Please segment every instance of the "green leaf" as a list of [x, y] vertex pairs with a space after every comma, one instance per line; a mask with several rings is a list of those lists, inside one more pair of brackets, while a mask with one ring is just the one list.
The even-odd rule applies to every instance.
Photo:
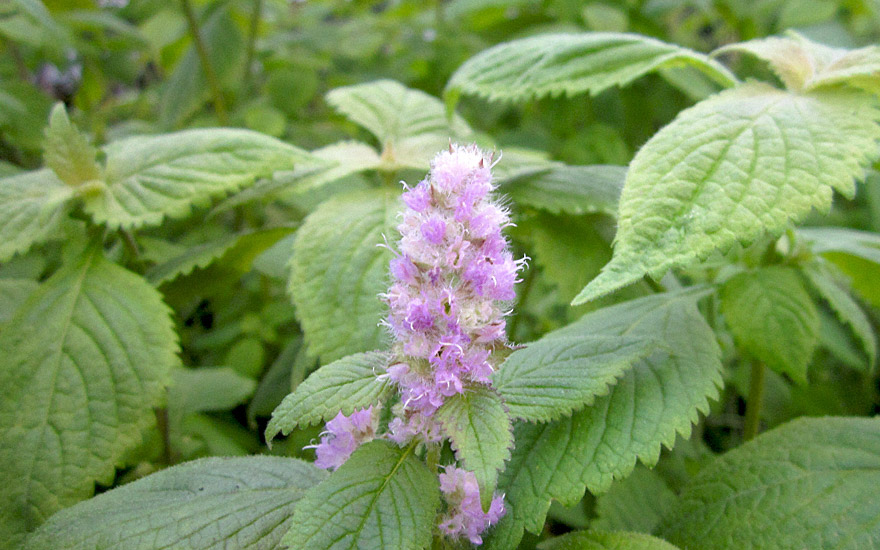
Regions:
[[17, 310], [39, 286], [37, 282], [29, 279], [12, 279], [0, 278], [0, 327], [12, 318]]
[[630, 531], [650, 534], [657, 527], [667, 510], [675, 503], [677, 497], [660, 475], [644, 467], [637, 467], [630, 476], [613, 484], [608, 492], [597, 497], [595, 510], [597, 517], [590, 525], [594, 529], [608, 531]]
[[880, 502], [877, 498], [877, 488], [880, 484], [880, 418], [860, 418], [826, 417], [798, 419], [763, 434], [717, 459], [693, 478], [668, 516], [661, 531], [665, 537], [684, 548], [740, 549], [745, 548], [809, 548], [862, 549], [880, 547]]
[[306, 426], [331, 419], [340, 412], [348, 416], [356, 409], [365, 408], [385, 400], [394, 392], [394, 385], [389, 379], [379, 377], [384, 373], [389, 361], [388, 354], [380, 352], [371, 352], [352, 355], [323, 366], [314, 372], [283, 400], [273, 413], [265, 432], [266, 441], [270, 441], [280, 432], [286, 435], [298, 425]]
[[185, 548], [189, 550], [218, 550], [230, 548], [254, 550], [276, 548], [282, 536], [290, 526], [294, 509], [305, 491], [327, 478], [324, 471], [298, 459], [264, 456], [236, 458], [206, 458], [172, 467], [100, 495], [56, 514], [29, 538], [24, 550], [154, 550], [158, 548]]
[[493, 101], [497, 100], [514, 102], [547, 96], [572, 95], [585, 92], [595, 95], [614, 86], [623, 86], [644, 75], [662, 68], [678, 66], [692, 66], [702, 71], [723, 86], [732, 86], [737, 79], [723, 66], [704, 55], [685, 48], [636, 34], [593, 32], [576, 34], [546, 34], [515, 40], [497, 45], [476, 55], [463, 64], [452, 76], [446, 88], [447, 101], [453, 100], [460, 94], [481, 96]]
[[448, 398], [436, 413], [436, 417], [450, 441], [457, 458], [461, 461], [466, 469], [474, 472], [479, 487], [483, 509], [487, 512], [491, 503], [496, 485], [499, 470], [510, 456], [510, 450], [513, 444], [511, 420], [498, 394], [489, 387], [480, 386]]
[[[192, 42], [164, 84], [159, 104], [159, 123], [163, 128], [172, 129], [179, 126], [198, 111], [211, 97], [211, 89], [198, 53], [196, 44]], [[243, 37], [227, 6], [215, 5], [216, 9], [201, 21], [199, 30], [207, 55], [221, 86], [239, 86], [245, 57], [246, 48]]]
[[802, 271], [812, 285], [828, 303], [840, 321], [847, 324], [861, 344], [867, 356], [869, 369], [873, 367], [876, 359], [876, 342], [873, 328], [866, 314], [845, 289], [841, 287], [828, 266], [818, 263], [803, 266]]
[[581, 214], [599, 212], [615, 216], [617, 212], [619, 198], [626, 174], [626, 167], [609, 165], [578, 166], [554, 165], [553, 167], [535, 174], [531, 173], [505, 181], [499, 187], [499, 191], [510, 196], [516, 203], [542, 209], [554, 213]]
[[74, 38], [66, 27], [58, 24], [44, 4], [38, 0], [12, 0], [3, 6], [4, 11], [0, 20], [0, 34], [9, 38], [36, 47], [42, 47], [54, 52], [61, 52], [67, 47], [71, 47]]
[[60, 180], [67, 184], [74, 187], [93, 180], [103, 180], [101, 169], [97, 162], [97, 151], [83, 134], [70, 122], [63, 103], [58, 103], [51, 112], [46, 137], [45, 154], [45, 164], [53, 170]]
[[389, 190], [372, 189], [337, 195], [323, 203], [307, 217], [298, 232], [294, 247], [288, 289], [292, 297], [311, 352], [326, 363], [351, 354], [385, 347], [385, 331], [378, 325], [388, 310], [378, 295], [387, 289], [387, 273], [391, 252], [377, 246], [396, 235], [397, 215], [400, 207], [398, 194]]
[[256, 200], [270, 198], [284, 193], [303, 194], [311, 192], [328, 184], [357, 173], [378, 168], [380, 164], [380, 157], [371, 146], [356, 141], [343, 141], [310, 152], [317, 159], [323, 160], [327, 163], [318, 167], [311, 165], [289, 171], [277, 172], [271, 179], [261, 180], [251, 187], [223, 201], [212, 211], [213, 215]]
[[472, 132], [463, 118], [455, 114], [450, 121], [440, 100], [421, 91], [408, 88], [393, 80], [380, 80], [373, 82], [338, 88], [329, 92], [326, 97], [328, 103], [351, 120], [371, 132], [377, 139], [382, 150], [381, 160], [386, 169], [409, 167], [420, 169], [427, 168], [431, 159], [440, 150], [448, 146], [450, 140], [467, 138]]
[[73, 190], [58, 179], [50, 169], [43, 169], [0, 179], [0, 262], [5, 262], [17, 253], [24, 253], [33, 245], [48, 239], [58, 230], [65, 218], [65, 204], [73, 195]]
[[493, 384], [504, 400], [513, 418], [525, 420], [546, 422], [565, 416], [590, 404], [599, 396], [605, 395], [625, 371], [663, 346], [662, 341], [643, 335], [597, 335], [585, 331], [575, 333], [568, 329], [549, 333], [541, 339], [511, 354], [493, 378]]
[[230, 260], [222, 262], [225, 268], [233, 268], [243, 272], [248, 272], [254, 259], [265, 250], [290, 233], [292, 229], [281, 227], [258, 231], [253, 231], [223, 236], [217, 240], [197, 245], [170, 259], [149, 269], [145, 275], [146, 279], [156, 287], [191, 273], [197, 269], [204, 269], [219, 260]]
[[707, 291], [691, 289], [683, 292], [653, 295], [599, 310], [556, 332], [558, 336], [579, 335], [643, 337], [665, 343], [626, 371], [607, 395], [597, 398], [591, 406], [554, 422], [537, 424], [521, 423], [514, 426], [515, 447], [510, 460], [499, 480], [499, 490], [506, 493], [508, 513], [500, 522], [490, 540], [490, 548], [514, 548], [525, 530], [540, 533], [551, 498], [570, 506], [582, 499], [585, 485], [594, 494], [606, 491], [614, 480], [627, 476], [639, 460], [651, 467], [657, 460], [662, 446], [672, 447], [678, 434], [687, 437], [699, 414], [708, 411], [710, 398], [715, 398], [722, 383], [720, 353], [714, 334], [696, 308], [696, 302]]
[[779, 266], [773, 266], [739, 274], [726, 281], [721, 289], [721, 309], [737, 344], [747, 353], [780, 374], [786, 374], [801, 385], [807, 381], [807, 369], [818, 341], [819, 331], [819, 317], [815, 305], [794, 268]]
[[818, 254], [825, 254], [831, 252], [841, 252], [867, 260], [874, 263], [880, 264], [880, 235], [871, 232], [835, 227], [813, 227], [809, 228], [799, 228], [796, 235], [808, 242], [812, 251]]
[[403, 450], [386, 441], [373, 441], [362, 446], [328, 479], [307, 492], [294, 513], [291, 530], [282, 538], [282, 543], [292, 548], [351, 550], [422, 550], [431, 543], [434, 518], [441, 504], [437, 478], [424, 464], [413, 456], [411, 447]]
[[0, 480], [7, 494], [0, 504], [0, 534], [5, 538], [34, 528], [56, 511], [91, 496], [95, 483], [109, 484], [125, 452], [141, 442], [141, 433], [155, 422], [152, 408], [162, 405], [178, 342], [169, 314], [159, 294], [140, 277], [105, 260], [97, 246], [47, 280], [36, 293], [31, 296], [0, 335], [0, 387], [4, 387], [4, 399], [0, 401]]
[[187, 414], [195, 412], [220, 411], [232, 409], [243, 402], [252, 395], [257, 386], [255, 381], [239, 374], [230, 367], [200, 367], [196, 368], [178, 368], [172, 372], [172, 383], [168, 393], [168, 404], [169, 414], [181, 418]]
[[813, 252], [820, 254], [839, 269], [848, 277], [853, 288], [865, 300], [876, 307], [880, 308], [880, 241], [880, 234], [843, 228], [822, 227], [820, 228], [804, 228], [797, 231], [798, 235], [809, 243]]
[[793, 31], [788, 31], [786, 37], [769, 37], [726, 46], [712, 53], [718, 55], [733, 51], [747, 52], [767, 62], [772, 69], [790, 90], [801, 91], [841, 85], [846, 85], [864, 89], [874, 93], [880, 93], [880, 47], [874, 45], [854, 50], [830, 47], [813, 41]]
[[614, 256], [603, 272], [576, 297], [573, 304], [584, 303], [633, 282], [647, 274], [657, 278], [673, 266], [690, 265], [718, 250], [724, 252], [737, 242], [748, 243], [767, 233], [777, 234], [815, 208], [823, 210], [830, 208], [833, 188], [852, 198], [855, 189], [854, 178], [863, 175], [865, 163], [878, 153], [876, 141], [880, 137], [879, 112], [866, 94], [841, 90], [798, 95], [780, 91], [765, 84], [751, 83], [719, 94], [684, 111], [643, 146], [630, 165], [621, 198]]
[[107, 162], [105, 173], [107, 188], [103, 193], [86, 197], [85, 207], [96, 223], [104, 223], [113, 228], [120, 227], [127, 228], [159, 224], [165, 216], [177, 218], [188, 216], [194, 206], [205, 207], [211, 200], [250, 185], [259, 177], [270, 176], [275, 170], [286, 170], [298, 165], [316, 162], [307, 152], [267, 136], [246, 130], [217, 128], [189, 130], [157, 136], [135, 137], [112, 143], [105, 147]]
[[538, 550], [678, 550], [675, 546], [659, 538], [640, 533], [591, 531], [577, 531], [545, 541], [538, 545]]

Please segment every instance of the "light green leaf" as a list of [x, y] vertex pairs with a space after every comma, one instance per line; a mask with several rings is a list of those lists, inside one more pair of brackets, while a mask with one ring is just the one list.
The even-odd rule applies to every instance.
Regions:
[[511, 420], [498, 394], [487, 386], [480, 386], [448, 398], [437, 411], [435, 417], [442, 427], [457, 457], [467, 470], [474, 472], [479, 487], [483, 509], [487, 512], [491, 503], [496, 485], [499, 470], [510, 456], [510, 450], [513, 444]]
[[378, 325], [388, 309], [377, 295], [387, 289], [388, 264], [392, 256], [388, 250], [379, 247], [385, 238], [392, 239], [396, 235], [397, 217], [400, 206], [398, 194], [389, 190], [373, 189], [337, 195], [322, 204], [306, 218], [298, 232], [294, 246], [288, 290], [291, 294], [311, 352], [326, 363], [350, 354], [385, 347], [385, 331]]
[[506, 493], [508, 512], [495, 529], [488, 548], [510, 548], [516, 546], [525, 528], [534, 533], [540, 533], [551, 498], [570, 506], [582, 499], [585, 485], [594, 494], [607, 490], [613, 480], [628, 476], [639, 459], [649, 467], [657, 461], [662, 446], [672, 447], [678, 434], [687, 437], [699, 414], [709, 411], [708, 399], [717, 397], [717, 389], [722, 383], [720, 353], [714, 334], [696, 308], [696, 302], [706, 291], [691, 289], [683, 292], [660, 294], [634, 300], [590, 313], [577, 322], [557, 331], [558, 335], [630, 336], [662, 341], [664, 345], [626, 371], [607, 395], [597, 398], [591, 406], [555, 422], [537, 424], [521, 423], [514, 426], [515, 446], [511, 459], [499, 480], [499, 490]]
[[298, 425], [306, 426], [331, 419], [340, 412], [348, 416], [356, 409], [369, 407], [387, 399], [394, 391], [394, 384], [388, 378], [379, 378], [388, 366], [389, 355], [381, 352], [370, 352], [352, 355], [323, 366], [313, 373], [297, 387], [295, 391], [287, 396], [273, 413], [265, 432], [266, 441], [270, 441], [280, 432], [286, 435]]
[[33, 245], [49, 238], [58, 230], [65, 218], [65, 204], [73, 195], [73, 190], [58, 179], [50, 169], [43, 169], [0, 179], [0, 262], [5, 262], [17, 253], [24, 253]]
[[583, 214], [587, 213], [600, 212], [614, 216], [617, 212], [619, 198], [626, 174], [626, 167], [609, 165], [578, 166], [554, 165], [550, 168], [536, 173], [527, 173], [522, 176], [505, 181], [499, 187], [499, 191], [510, 196], [516, 203], [546, 210], [553, 213]]
[[69, 185], [75, 187], [87, 182], [102, 179], [101, 169], [97, 162], [97, 151], [88, 140], [69, 119], [63, 103], [57, 103], [50, 114], [49, 123], [46, 135], [46, 141], [44, 157], [46, 165], [53, 170], [60, 180]]
[[590, 525], [594, 529], [608, 531], [630, 531], [650, 534], [658, 525], [666, 512], [675, 502], [677, 497], [660, 475], [644, 467], [638, 466], [630, 476], [611, 485], [609, 491], [597, 497], [595, 510], [597, 517]]
[[818, 341], [819, 331], [819, 317], [815, 305], [794, 268], [779, 266], [773, 266], [739, 274], [726, 281], [721, 289], [721, 310], [737, 344], [748, 354], [780, 374], [786, 374], [801, 385], [807, 381], [807, 369]]
[[214, 214], [257, 200], [265, 199], [282, 194], [305, 194], [348, 176], [364, 171], [378, 168], [380, 164], [380, 157], [371, 146], [356, 141], [343, 141], [310, 152], [315, 158], [326, 161], [325, 165], [316, 166], [310, 165], [290, 171], [277, 172], [271, 179], [261, 180], [251, 187], [222, 201], [213, 211]]
[[712, 53], [718, 55], [733, 51], [747, 52], [767, 62], [788, 88], [795, 91], [802, 91], [840, 85], [847, 85], [867, 90], [874, 93], [880, 92], [880, 47], [874, 45], [854, 50], [830, 47], [813, 41], [793, 31], [788, 31], [787, 36], [763, 38], [726, 46]]
[[211, 200], [250, 185], [259, 177], [269, 176], [274, 172], [317, 162], [307, 152], [267, 136], [246, 130], [217, 128], [189, 130], [157, 136], [135, 137], [112, 143], [105, 147], [107, 162], [105, 173], [107, 188], [103, 193], [86, 197], [85, 207], [97, 223], [105, 223], [110, 227], [134, 227], [159, 224], [165, 216], [177, 218], [188, 216], [194, 206], [208, 206]]
[[154, 423], [153, 408], [161, 405], [175, 357], [177, 339], [168, 311], [160, 296], [145, 280], [107, 261], [96, 247], [48, 279], [18, 311], [0, 337], [0, 387], [4, 388], [4, 399], [0, 400], [0, 482], [7, 492], [0, 505], [0, 540], [35, 528], [55, 511], [91, 496], [95, 483], [109, 484], [125, 452], [141, 442], [141, 432]]
[[662, 341], [643, 335], [601, 335], [564, 329], [549, 333], [541, 339], [511, 354], [493, 378], [493, 384], [504, 400], [513, 418], [525, 420], [546, 422], [565, 416], [590, 404], [599, 396], [606, 395], [617, 380], [625, 371], [663, 346]]
[[411, 447], [403, 450], [386, 441], [373, 441], [362, 446], [328, 479], [307, 492], [294, 513], [291, 529], [281, 541], [293, 549], [303, 548], [327, 550], [422, 550], [431, 543], [434, 518], [441, 504], [437, 478], [424, 464], [413, 456]]
[[751, 83], [719, 94], [684, 111], [643, 146], [630, 165], [621, 199], [614, 257], [599, 276], [576, 297], [573, 304], [584, 303], [636, 281], [646, 273], [656, 278], [674, 266], [690, 265], [718, 250], [724, 252], [737, 242], [748, 243], [767, 233], [778, 234], [792, 223], [805, 217], [812, 208], [823, 210], [830, 208], [833, 188], [851, 198], [855, 189], [854, 178], [863, 175], [865, 163], [876, 155], [880, 113], [864, 93], [841, 90], [798, 95], [780, 91], [765, 84]]
[[874, 332], [869, 319], [859, 305], [836, 280], [829, 266], [818, 263], [803, 266], [802, 271], [813, 286], [828, 303], [840, 321], [849, 325], [855, 336], [860, 341], [868, 359], [868, 369], [872, 368], [876, 359], [876, 342]]
[[659, 538], [640, 533], [624, 532], [591, 531], [577, 531], [545, 541], [538, 545], [538, 550], [678, 550], [675, 546]]
[[100, 495], [56, 514], [29, 538], [24, 550], [154, 550], [158, 548], [176, 548], [192, 550], [219, 550], [231, 548], [253, 550], [277, 548], [282, 535], [289, 529], [296, 504], [307, 490], [326, 478], [326, 472], [298, 459], [264, 456], [236, 458], [206, 458], [172, 467]]
[[373, 82], [338, 88], [329, 92], [326, 97], [328, 103], [351, 120], [371, 132], [377, 139], [382, 150], [381, 161], [385, 169], [408, 167], [420, 169], [427, 168], [431, 159], [440, 150], [448, 146], [450, 140], [465, 139], [472, 133], [464, 119], [457, 115], [447, 118], [442, 101], [421, 91], [408, 88], [393, 80], [381, 80]]
[[704, 55], [688, 49], [636, 34], [595, 32], [576, 34], [545, 34], [503, 43], [482, 52], [465, 62], [452, 76], [446, 88], [447, 99], [454, 102], [458, 95], [476, 95], [493, 100], [517, 102], [547, 96], [572, 95], [585, 92], [595, 95], [613, 86], [623, 86], [644, 75], [662, 68], [680, 66], [692, 66], [704, 72], [719, 84], [727, 87], [736, 83], [736, 78], [723, 66]]
[[17, 310], [39, 286], [38, 282], [28, 279], [12, 279], [0, 278], [0, 326], [10, 320], [14, 315]]
[[864, 549], [880, 547], [880, 502], [877, 498], [877, 488], [880, 484], [880, 418], [860, 418], [827, 417], [798, 419], [763, 434], [717, 459], [694, 477], [670, 512], [661, 531], [665, 537], [684, 548], [742, 549], [755, 548], [795, 549], [806, 548]]

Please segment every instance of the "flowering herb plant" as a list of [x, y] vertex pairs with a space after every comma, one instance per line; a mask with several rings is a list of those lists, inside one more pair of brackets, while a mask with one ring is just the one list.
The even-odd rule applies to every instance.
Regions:
[[[311, 550], [604, 549], [874, 548], [880, 546], [880, 394], [876, 364], [876, 330], [880, 305], [880, 51], [875, 19], [860, 3], [823, 2], [823, 25], [807, 24], [802, 2], [763, 3], [757, 12], [727, 1], [694, 8], [656, 3], [475, 2], [293, 3], [102, 2], [100, 10], [18, 0], [0, 8], [0, 414], [0, 550], [307, 549]], [[786, 21], [804, 30], [782, 32]]]

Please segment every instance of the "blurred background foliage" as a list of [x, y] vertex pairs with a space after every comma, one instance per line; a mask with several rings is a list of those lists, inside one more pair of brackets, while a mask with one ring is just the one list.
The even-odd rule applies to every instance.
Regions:
[[[452, 73], [466, 60], [493, 44], [548, 31], [607, 31], [640, 33], [706, 53], [729, 43], [776, 34], [791, 28], [819, 42], [849, 48], [876, 43], [880, 37], [880, 3], [876, 0], [632, 0], [589, 2], [569, 0], [422, 0], [373, 1], [193, 0], [8, 0], [0, 4], [0, 177], [41, 166], [46, 119], [54, 102], [65, 102], [72, 120], [99, 145], [125, 137], [201, 127], [232, 126], [255, 130], [311, 151], [352, 138], [383, 149], [384, 144], [331, 106], [325, 94], [340, 87], [388, 78], [439, 99]], [[138, 232], [136, 243], [117, 242], [109, 254], [159, 287], [175, 313], [184, 363], [168, 396], [165, 430], [151, 430], [117, 481], [135, 479], [166, 464], [207, 455], [237, 455], [265, 451], [261, 427], [280, 400], [319, 364], [306, 346], [288, 290], [288, 264], [298, 225], [324, 200], [341, 191], [419, 181], [425, 170], [389, 168], [357, 172], [305, 191], [278, 185], [274, 192], [200, 209], [192, 216]], [[626, 165], [644, 142], [683, 109], [718, 90], [708, 80], [667, 69], [597, 95], [547, 98], [513, 106], [464, 97], [456, 108], [480, 141], [503, 152], [526, 148], [570, 165]], [[652, 292], [645, 282], [593, 304], [572, 308], [567, 304], [610, 258], [615, 219], [602, 213], [575, 215], [525, 207], [512, 200], [517, 227], [510, 231], [518, 251], [532, 258], [510, 326], [513, 341], [528, 342], [596, 307]], [[811, 385], [797, 385], [770, 371], [763, 420], [768, 427], [800, 415], [865, 415], [878, 412], [878, 386], [857, 341], [820, 301], [821, 347], [812, 360]], [[628, 479], [633, 488], [685, 479], [708, 452], [725, 450], [741, 442], [743, 395], [748, 394], [748, 362], [738, 361], [730, 336], [720, 327], [717, 332], [730, 364], [727, 389], [690, 444], [677, 445], [659, 464], [665, 482], [646, 470]], [[32, 288], [62, 262], [62, 245], [52, 241], [0, 265], [0, 328]], [[872, 173], [851, 202], [838, 197], [831, 215], [810, 222], [880, 232], [880, 179]], [[853, 255], [849, 272], [877, 327], [880, 289], [875, 265], [861, 266]], [[580, 527], [595, 513], [589, 494], [582, 509], [551, 508], [555, 524]], [[302, 449], [320, 429], [302, 429], [272, 448], [272, 452], [309, 457]], [[736, 57], [729, 63], [741, 77], [776, 78], [754, 59]], [[613, 526], [614, 500], [631, 489], [622, 484], [597, 509], [608, 525]], [[767, 248], [761, 243], [753, 249], [734, 251], [728, 258], [748, 264]], [[710, 267], [683, 273], [683, 280], [702, 281]], [[705, 311], [711, 325], [721, 327], [718, 311]]]

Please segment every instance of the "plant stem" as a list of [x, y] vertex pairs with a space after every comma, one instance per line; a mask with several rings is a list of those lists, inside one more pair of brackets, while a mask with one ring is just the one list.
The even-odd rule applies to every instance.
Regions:
[[215, 110], [219, 121], [222, 125], [226, 125], [228, 121], [225, 104], [222, 95], [219, 80], [213, 66], [210, 61], [207, 49], [200, 33], [197, 20], [190, 0], [181, 0], [181, 4], [204, 72], [213, 96]]
[[157, 427], [159, 430], [162, 437], [163, 444], [162, 455], [161, 459], [163, 464], [167, 466], [171, 466], [173, 453], [172, 454], [169, 426], [169, 417], [167, 408], [155, 409], [157, 421]]
[[30, 72], [27, 67], [16, 44], [11, 40], [7, 40], [6, 42], [10, 55], [15, 63], [19, 78], [25, 82], [31, 82], [31, 77]]
[[751, 366], [749, 394], [746, 405], [746, 411], [744, 423], [743, 440], [748, 441], [755, 437], [758, 433], [760, 425], [760, 415], [762, 407], [764, 395], [765, 377], [765, 366], [759, 361], [754, 361]]
[[137, 263], [141, 263], [140, 254], [140, 249], [133, 235], [127, 230], [120, 228], [119, 233], [125, 249], [131, 262]]
[[253, 11], [251, 16], [246, 53], [242, 83], [242, 92], [247, 93], [249, 86], [252, 70], [251, 71], [255, 53], [255, 47], [259, 26], [259, 22], [262, 10], [262, 0], [253, 0]]

